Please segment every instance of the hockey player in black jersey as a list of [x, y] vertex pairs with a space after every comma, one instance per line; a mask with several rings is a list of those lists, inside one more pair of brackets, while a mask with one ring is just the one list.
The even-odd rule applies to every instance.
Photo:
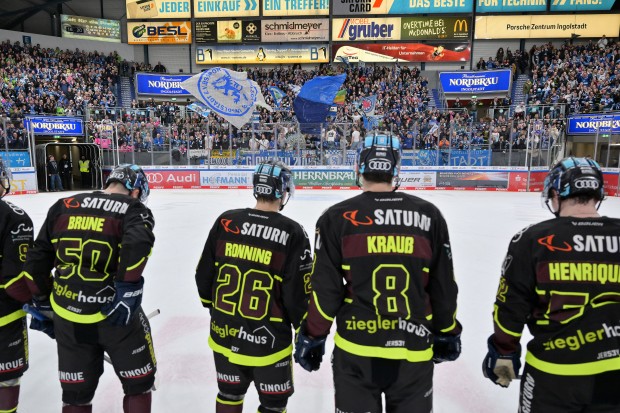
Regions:
[[154, 383], [156, 364], [149, 322], [141, 307], [144, 280], [142, 274], [154, 243], [152, 212], [144, 204], [149, 194], [147, 177], [140, 167], [133, 165], [120, 165], [113, 170], [106, 181], [105, 190], [79, 194], [58, 200], [50, 209], [33, 247], [28, 252], [23, 275], [33, 295], [34, 307], [42, 314], [53, 314], [53, 327], [58, 349], [59, 377], [62, 389], [63, 413], [92, 413], [91, 403], [104, 367], [104, 351], [108, 354], [124, 389], [123, 409], [127, 413], [147, 413], [151, 411], [151, 389]]
[[196, 281], [201, 302], [211, 313], [211, 323], [209, 345], [214, 352], [219, 392], [216, 399], [216, 413], [242, 413], [244, 397], [253, 380], [260, 400], [259, 413], [285, 412], [288, 399], [294, 391], [292, 373], [292, 328], [297, 329], [306, 310], [309, 293], [309, 275], [312, 263], [311, 249], [308, 237], [301, 225], [279, 213], [287, 202], [294, 188], [292, 173], [281, 161], [258, 164], [253, 175], [253, 193], [256, 200], [255, 207], [227, 211], [218, 217], [209, 234], [196, 271]]
[[556, 218], [533, 225], [517, 233], [510, 243], [503, 265], [493, 313], [494, 332], [487, 341], [488, 353], [483, 362], [483, 374], [499, 386], [506, 387], [519, 375], [521, 350], [520, 341], [526, 323], [533, 338], [527, 345], [526, 364], [521, 378], [519, 413], [619, 413], [620, 407], [620, 220], [599, 215], [597, 209], [604, 197], [602, 173], [598, 164], [591, 159], [570, 157], [563, 160], [553, 167], [546, 178], [542, 195], [545, 202]]
[[[22, 309], [22, 303], [29, 301], [31, 297], [27, 288], [19, 287], [18, 276], [22, 270], [28, 248], [32, 245], [33, 237], [33, 223], [25, 211], [9, 202], [1, 200], [0, 205], [0, 316], [0, 412], [14, 413], [17, 409], [20, 389], [20, 378], [28, 368], [28, 346], [26, 322], [26, 314]], [[10, 192], [10, 172], [4, 161], [0, 158], [0, 198]]]
[[353, 413], [382, 413], [382, 392], [386, 401], [386, 411], [390, 413], [428, 413], [432, 412], [433, 362], [453, 361], [459, 356], [461, 326], [456, 317], [457, 286], [454, 277], [447, 223], [434, 205], [415, 196], [394, 191], [392, 185], [398, 173], [400, 159], [399, 142], [395, 137], [375, 136], [364, 139], [356, 168], [363, 193], [329, 208], [319, 218], [316, 226], [315, 261], [311, 279], [312, 293], [307, 314], [296, 342], [295, 360], [307, 371], [319, 369], [324, 351], [325, 339], [335, 318], [337, 325], [332, 363], [335, 389], [336, 412]]

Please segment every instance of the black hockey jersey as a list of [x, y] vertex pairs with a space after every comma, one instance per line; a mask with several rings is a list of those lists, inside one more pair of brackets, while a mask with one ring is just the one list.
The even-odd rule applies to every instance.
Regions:
[[527, 363], [539, 370], [558, 375], [590, 375], [612, 370], [620, 370], [620, 220], [609, 218], [581, 218], [564, 217], [546, 221], [524, 229], [512, 238], [502, 269], [502, 273], [494, 307], [494, 342], [502, 353], [516, 352], [525, 323], [534, 337], [528, 344]]
[[20, 301], [29, 301], [29, 292], [15, 288], [25, 260], [27, 251], [32, 245], [34, 234], [32, 221], [24, 210], [9, 202], [0, 201], [0, 239], [2, 251], [0, 258], [0, 327], [25, 316]]
[[432, 356], [432, 333], [454, 334], [460, 331], [460, 325], [456, 320], [457, 286], [454, 277], [449, 237], [446, 222], [437, 208], [430, 203], [412, 195], [399, 192], [366, 192], [331, 207], [317, 221], [315, 248], [315, 263], [311, 278], [312, 293], [306, 323], [307, 333], [315, 337], [328, 335], [334, 317], [337, 323], [337, 332], [334, 339], [336, 346], [347, 352], [361, 356], [408, 360], [413, 362], [430, 360]]
[[312, 262], [310, 242], [303, 228], [296, 222], [276, 212], [266, 212], [248, 208], [227, 211], [218, 218], [210, 232], [196, 271], [196, 281], [200, 298], [205, 307], [211, 308], [211, 329], [209, 344], [214, 351], [227, 357], [231, 363], [248, 366], [263, 366], [272, 364], [292, 353], [292, 338], [291, 325], [297, 329], [306, 310], [309, 292], [309, 279]]
[[138, 200], [122, 194], [109, 194], [99, 191], [91, 193], [84, 193], [57, 201], [50, 209], [33, 247], [28, 253], [24, 271], [34, 295], [51, 295], [50, 300], [55, 313], [62, 318], [79, 323], [97, 323], [105, 318], [100, 309], [112, 300], [115, 293], [114, 281], [139, 282], [154, 243], [154, 221], [151, 211]]

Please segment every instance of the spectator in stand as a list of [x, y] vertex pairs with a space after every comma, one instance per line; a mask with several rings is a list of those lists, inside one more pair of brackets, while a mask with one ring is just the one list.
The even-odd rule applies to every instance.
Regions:
[[157, 73], [166, 73], [167, 71], [166, 67], [160, 63], [159, 61], [155, 67], [154, 67], [153, 71]]

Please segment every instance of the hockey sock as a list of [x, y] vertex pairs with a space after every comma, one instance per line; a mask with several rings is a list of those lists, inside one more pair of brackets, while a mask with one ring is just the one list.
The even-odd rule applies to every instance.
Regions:
[[147, 392], [142, 394], [132, 395], [128, 395], [124, 396], [123, 403], [123, 409], [124, 413], [151, 413], [151, 404], [152, 396], [150, 391]]
[[287, 412], [286, 407], [276, 408], [268, 408], [261, 405], [260, 407], [259, 405], [258, 413], [285, 413]]
[[92, 413], [92, 405], [63, 405], [62, 412], [63, 413]]
[[0, 412], [12, 413], [17, 410], [20, 388], [19, 384], [18, 386], [0, 387]]
[[216, 413], [242, 413], [244, 399], [244, 395], [230, 395], [226, 394], [218, 393], [216, 400]]

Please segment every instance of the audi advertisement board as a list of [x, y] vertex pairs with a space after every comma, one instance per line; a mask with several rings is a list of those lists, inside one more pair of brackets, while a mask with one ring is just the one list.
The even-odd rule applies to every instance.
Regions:
[[500, 70], [467, 72], [441, 72], [439, 75], [441, 85], [444, 93], [461, 93], [468, 94], [477, 93], [477, 94], [506, 92], [511, 90], [512, 71], [509, 69], [504, 69]]
[[329, 19], [323, 18], [318, 19], [264, 20], [261, 26], [262, 40], [265, 42], [310, 42], [314, 41], [325, 42], [329, 41]]

